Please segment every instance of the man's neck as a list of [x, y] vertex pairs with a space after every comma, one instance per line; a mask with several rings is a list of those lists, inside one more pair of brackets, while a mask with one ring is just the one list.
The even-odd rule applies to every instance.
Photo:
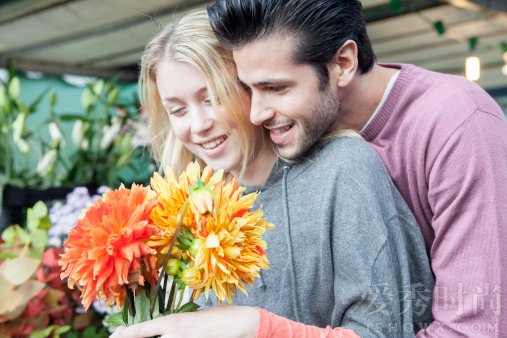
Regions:
[[357, 75], [350, 85], [341, 89], [341, 107], [339, 119], [333, 125], [329, 131], [335, 131], [345, 129], [351, 129], [356, 131], [360, 131], [368, 121], [378, 106], [386, 89], [390, 79], [396, 73], [397, 69], [383, 67], [375, 64], [372, 70], [365, 74]]

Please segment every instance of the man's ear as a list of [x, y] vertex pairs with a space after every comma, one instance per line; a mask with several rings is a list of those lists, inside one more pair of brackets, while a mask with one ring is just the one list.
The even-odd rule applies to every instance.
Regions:
[[337, 51], [330, 64], [329, 63], [329, 67], [330, 83], [342, 88], [347, 86], [353, 79], [356, 73], [358, 65], [358, 53], [357, 44], [352, 40], [347, 40]]

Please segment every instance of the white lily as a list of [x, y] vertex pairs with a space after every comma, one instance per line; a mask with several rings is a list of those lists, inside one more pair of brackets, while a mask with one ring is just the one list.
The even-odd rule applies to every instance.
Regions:
[[55, 122], [51, 122], [48, 126], [51, 139], [55, 144], [59, 144], [60, 142], [63, 146], [65, 144], [63, 135]]
[[104, 150], [105, 149], [106, 149], [110, 146], [114, 139], [119, 133], [121, 128], [121, 125], [119, 119], [113, 119], [112, 125], [108, 126], [104, 126], [103, 129], [103, 136], [100, 143], [100, 148]]
[[72, 131], [72, 140], [75, 147], [79, 148], [83, 140], [84, 134], [84, 125], [82, 120], [77, 120], [74, 125]]
[[50, 149], [44, 156], [38, 164], [36, 170], [40, 175], [44, 175], [45, 174], [52, 168], [56, 161], [57, 157], [57, 150], [55, 149]]

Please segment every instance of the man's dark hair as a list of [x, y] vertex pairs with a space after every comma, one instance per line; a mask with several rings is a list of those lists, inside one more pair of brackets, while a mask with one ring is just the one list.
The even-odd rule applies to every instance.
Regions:
[[362, 11], [362, 6], [359, 0], [217, 0], [207, 9], [211, 25], [217, 36], [222, 43], [231, 48], [238, 48], [254, 40], [269, 36], [270, 34], [287, 33], [294, 35], [298, 40], [298, 44], [294, 49], [292, 58], [295, 63], [308, 64], [312, 65], [320, 76], [321, 83], [327, 83], [329, 76], [327, 66], [331, 61], [337, 50], [348, 40], [354, 40], [358, 47], [358, 68], [361, 73], [366, 73], [374, 66], [375, 58], [366, 30], [366, 26]]

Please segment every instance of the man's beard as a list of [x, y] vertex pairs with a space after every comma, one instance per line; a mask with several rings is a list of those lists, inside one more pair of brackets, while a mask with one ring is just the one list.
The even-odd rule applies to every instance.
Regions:
[[327, 88], [319, 91], [319, 100], [303, 122], [300, 125], [302, 130], [296, 144], [295, 148], [291, 153], [283, 154], [283, 145], [277, 147], [280, 156], [290, 160], [295, 160], [301, 156], [311, 148], [326, 132], [335, 122], [339, 115], [341, 104], [340, 99]]

